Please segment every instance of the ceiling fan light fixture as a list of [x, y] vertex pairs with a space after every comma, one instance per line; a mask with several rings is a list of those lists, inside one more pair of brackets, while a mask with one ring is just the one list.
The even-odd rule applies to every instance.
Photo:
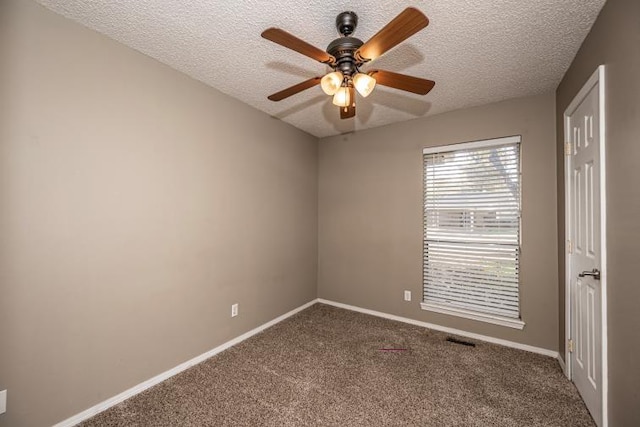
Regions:
[[360, 94], [361, 96], [366, 97], [371, 94], [376, 84], [376, 80], [370, 76], [366, 74], [362, 73], [357, 73], [353, 79], [353, 83], [356, 89]]
[[348, 107], [351, 102], [351, 98], [349, 89], [346, 86], [340, 87], [333, 97], [333, 104], [340, 107]]
[[334, 71], [325, 75], [321, 80], [321, 87], [324, 92], [328, 95], [335, 95], [340, 88], [343, 82], [344, 77], [342, 73], [338, 71]]

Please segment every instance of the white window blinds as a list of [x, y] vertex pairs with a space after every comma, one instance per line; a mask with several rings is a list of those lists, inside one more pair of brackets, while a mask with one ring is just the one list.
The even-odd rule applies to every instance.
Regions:
[[424, 303], [511, 318], [519, 318], [519, 297], [518, 284], [520, 229], [520, 136], [424, 150], [424, 242], [423, 269]]

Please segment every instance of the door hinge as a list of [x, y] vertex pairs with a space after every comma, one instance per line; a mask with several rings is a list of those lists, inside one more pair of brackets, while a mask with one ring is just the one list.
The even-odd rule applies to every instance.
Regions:
[[571, 142], [565, 142], [564, 147], [564, 154], [567, 155], [571, 155], [572, 151], [572, 146]]
[[574, 341], [571, 339], [569, 339], [568, 342], [568, 349], [570, 353], [573, 353], [574, 351]]
[[573, 252], [573, 245], [571, 240], [568, 240], [567, 243], [567, 250], [569, 254], [572, 254]]

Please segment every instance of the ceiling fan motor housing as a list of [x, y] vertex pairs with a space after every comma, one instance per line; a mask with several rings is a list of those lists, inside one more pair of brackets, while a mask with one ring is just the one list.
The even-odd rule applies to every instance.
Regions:
[[356, 29], [358, 21], [358, 16], [353, 12], [347, 11], [339, 14], [336, 18], [336, 26], [339, 32], [342, 36], [332, 41], [327, 48], [327, 52], [335, 58], [335, 63], [332, 67], [346, 76], [353, 76], [357, 71], [358, 62], [355, 57], [355, 52], [364, 44], [360, 39], [350, 36]]
[[355, 51], [363, 45], [363, 42], [359, 39], [352, 37], [341, 37], [331, 42], [327, 48], [327, 52], [336, 59], [334, 68], [346, 75], [350, 76], [356, 73], [356, 66], [359, 64], [355, 57]]

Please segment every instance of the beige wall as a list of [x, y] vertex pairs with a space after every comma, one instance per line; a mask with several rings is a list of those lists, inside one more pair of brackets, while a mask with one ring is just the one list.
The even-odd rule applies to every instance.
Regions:
[[[320, 145], [319, 208], [319, 297], [419, 320], [554, 350], [558, 346], [556, 217], [555, 112], [553, 93], [458, 111], [345, 135], [322, 139]], [[526, 325], [523, 331], [420, 310], [422, 291], [422, 147], [522, 134], [522, 208], [521, 313]], [[403, 290], [412, 290], [413, 302], [403, 302]]]
[[[0, 417], [0, 426], [46, 426], [65, 419], [309, 301], [316, 297], [317, 257], [317, 139], [253, 109], [109, 39], [50, 12], [29, 1], [0, 1], [0, 345], [0, 389], [8, 388], [8, 412]], [[230, 319], [230, 304], [240, 302], [240, 316]]]
[[[638, 269], [640, 257], [640, 175], [640, 21], [640, 2], [636, 0], [608, 0], [557, 90], [557, 151], [560, 159], [562, 151], [562, 113], [599, 64], [606, 64], [606, 150], [608, 267], [605, 273], [608, 281], [608, 318], [609, 398], [610, 426], [626, 426], [637, 425], [640, 419], [640, 368], [637, 362], [640, 346], [638, 330], [639, 321], [640, 291]], [[564, 258], [564, 230], [561, 226], [559, 238], [560, 252], [559, 289], [561, 318], [564, 319]], [[563, 162], [558, 162], [558, 222], [563, 226], [564, 214]], [[560, 345], [564, 357], [564, 328], [560, 323]]]

